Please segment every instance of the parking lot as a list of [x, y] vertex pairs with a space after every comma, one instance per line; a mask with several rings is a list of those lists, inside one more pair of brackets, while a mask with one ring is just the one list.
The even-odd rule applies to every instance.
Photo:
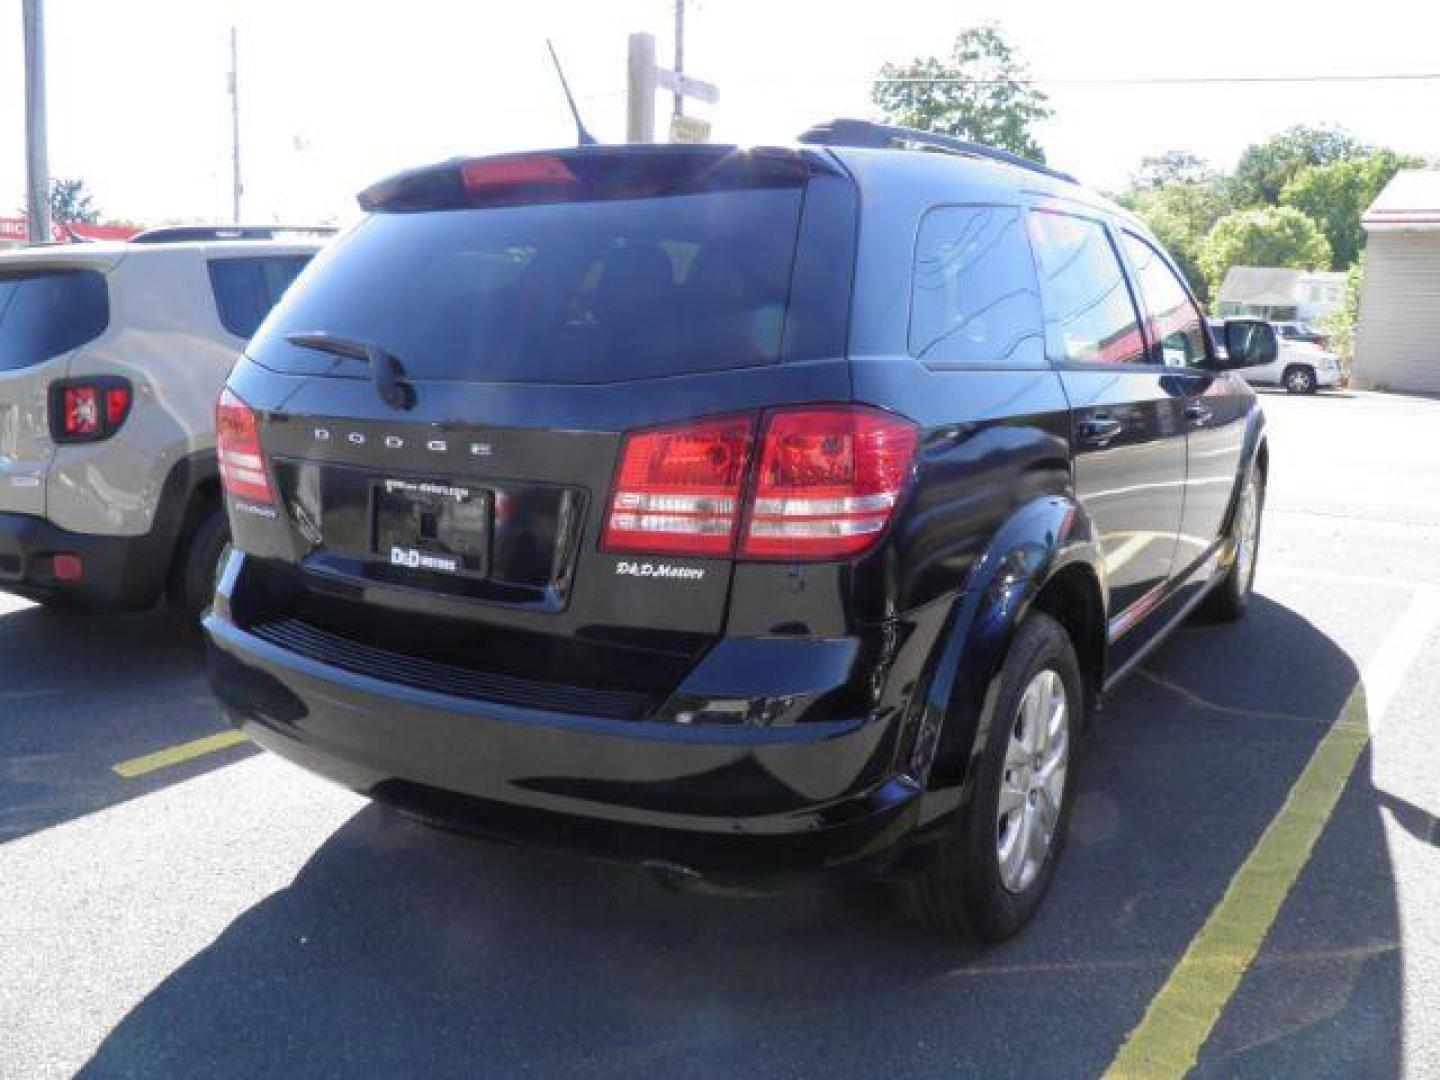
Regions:
[[1300, 399], [1266, 393], [1273, 459], [1256, 601], [1243, 623], [1186, 626], [1110, 701], [1082, 762], [1072, 838], [1050, 898], [1033, 926], [1006, 946], [978, 951], [927, 937], [898, 918], [877, 888], [752, 900], [671, 893], [636, 871], [431, 832], [220, 734], [204, 677], [199, 650], [160, 615], [79, 619], [0, 599], [0, 1033], [0, 1076], [313, 1075], [1097, 1076], [1108, 1070], [1183, 1073], [1186, 1041], [1200, 1041], [1198, 1076], [1440, 1076], [1440, 794], [1433, 729], [1440, 678], [1440, 400], [1343, 393]]

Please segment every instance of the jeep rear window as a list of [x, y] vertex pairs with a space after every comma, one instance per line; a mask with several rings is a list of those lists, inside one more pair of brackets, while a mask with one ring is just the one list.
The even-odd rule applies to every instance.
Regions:
[[220, 321], [226, 330], [237, 337], [250, 338], [275, 304], [312, 257], [306, 255], [252, 256], [209, 260], [209, 275]]
[[94, 269], [12, 271], [0, 268], [0, 371], [18, 370], [38, 364], [84, 345], [103, 334], [109, 323], [108, 291], [103, 275]]
[[363, 366], [293, 346], [286, 335], [317, 331], [373, 343], [398, 357], [411, 379], [551, 383], [606, 383], [769, 364], [779, 357], [802, 199], [800, 183], [590, 200], [375, 213], [326, 249], [307, 278], [286, 296], [249, 350], [256, 361], [278, 370], [364, 376]]

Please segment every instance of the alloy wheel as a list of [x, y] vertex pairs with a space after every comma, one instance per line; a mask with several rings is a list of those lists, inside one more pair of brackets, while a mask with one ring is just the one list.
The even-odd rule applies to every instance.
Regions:
[[1235, 583], [1240, 596], [1244, 596], [1250, 589], [1255, 567], [1260, 515], [1259, 508], [1259, 482], [1253, 473], [1247, 480], [1240, 501], [1236, 525]]
[[1313, 378], [1305, 368], [1296, 368], [1290, 372], [1286, 380], [1287, 389], [1294, 393], [1300, 394], [1307, 393], [1313, 388]]
[[1055, 670], [1047, 668], [1036, 673], [1025, 688], [1013, 719], [1003, 764], [996, 820], [996, 849], [1001, 881], [1007, 890], [1017, 894], [1030, 886], [1043, 868], [1054, 840], [1063, 804], [1068, 764], [1070, 707], [1064, 682]]

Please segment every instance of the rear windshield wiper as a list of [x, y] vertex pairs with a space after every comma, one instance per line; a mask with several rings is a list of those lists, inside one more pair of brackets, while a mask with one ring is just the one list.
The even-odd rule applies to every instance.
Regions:
[[416, 399], [414, 388], [405, 378], [405, 371], [399, 359], [392, 354], [371, 343], [341, 337], [319, 331], [288, 334], [285, 340], [294, 345], [368, 363], [377, 394], [387, 405], [400, 410], [408, 410], [414, 406]]

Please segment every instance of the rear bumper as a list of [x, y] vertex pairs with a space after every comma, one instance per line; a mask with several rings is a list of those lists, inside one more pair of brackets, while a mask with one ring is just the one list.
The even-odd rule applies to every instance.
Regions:
[[[86, 610], [107, 611], [139, 610], [150, 607], [159, 599], [168, 572], [169, 548], [164, 539], [153, 533], [130, 537], [120, 537], [74, 533], [34, 516], [0, 511], [0, 589], [29, 599]], [[61, 552], [80, 556], [85, 571], [79, 581], [59, 581], [53, 573], [53, 558]]]
[[770, 728], [688, 726], [672, 722], [604, 719], [508, 706], [439, 694], [356, 674], [285, 650], [235, 625], [220, 604], [207, 620], [210, 680], [227, 719], [260, 744], [297, 764], [361, 793], [496, 839], [581, 850], [594, 856], [651, 865], [682, 879], [701, 879], [721, 887], [781, 888], [807, 878], [880, 873], [903, 851], [916, 826], [921, 793], [913, 779], [891, 772], [894, 720], [874, 716]]

